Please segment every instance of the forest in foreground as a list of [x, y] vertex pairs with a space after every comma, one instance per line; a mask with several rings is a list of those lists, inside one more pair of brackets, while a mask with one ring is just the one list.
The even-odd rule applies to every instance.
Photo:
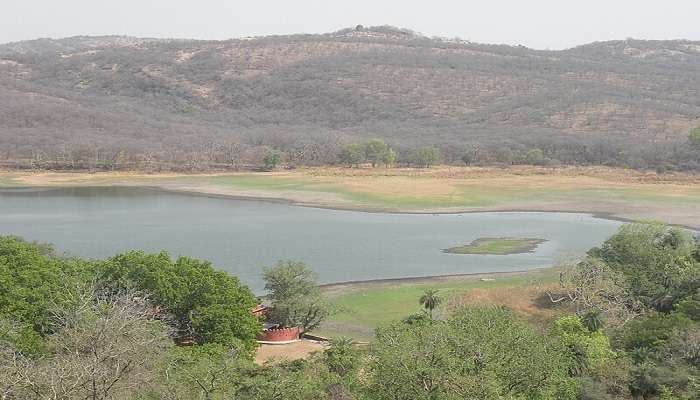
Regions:
[[[560, 311], [554, 319], [533, 325], [508, 308], [463, 305], [452, 309], [439, 292], [429, 290], [417, 301], [426, 311], [402, 317], [377, 329], [375, 341], [360, 347], [347, 338], [332, 338], [327, 349], [305, 360], [255, 365], [252, 360], [262, 323], [252, 312], [258, 301], [239, 280], [198, 259], [132, 251], [101, 260], [89, 260], [57, 254], [49, 245], [30, 243], [14, 237], [0, 237], [0, 395], [5, 399], [399, 399], [694, 399], [700, 398], [700, 243], [688, 231], [659, 224], [624, 224], [618, 232], [577, 262], [561, 266], [558, 288], [542, 293], [542, 298]], [[317, 287], [315, 274], [301, 262], [283, 261], [262, 271], [266, 284], [269, 319], [310, 330], [333, 311]]]

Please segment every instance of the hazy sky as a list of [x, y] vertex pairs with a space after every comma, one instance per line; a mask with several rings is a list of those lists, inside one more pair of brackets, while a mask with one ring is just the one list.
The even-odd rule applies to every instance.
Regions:
[[700, 41], [700, 0], [451, 0], [345, 0], [339, 1], [303, 0], [57, 0], [0, 0], [0, 43], [43, 37], [114, 34], [148, 37], [163, 37], [217, 39], [258, 35], [296, 33], [322, 33], [360, 24], [368, 26], [388, 24], [412, 29], [430, 36], [459, 37], [477, 42], [519, 44], [535, 48], [561, 49], [594, 41], [628, 38], [661, 39], [682, 38]]

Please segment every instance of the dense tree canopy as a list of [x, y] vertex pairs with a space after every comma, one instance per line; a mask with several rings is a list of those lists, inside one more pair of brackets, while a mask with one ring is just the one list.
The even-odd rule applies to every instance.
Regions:
[[[697, 256], [699, 245], [688, 231], [659, 224], [626, 224], [598, 248], [592, 249], [586, 258], [575, 266], [562, 272], [562, 287], [566, 289], [567, 295], [556, 299], [569, 299], [574, 303], [579, 314], [584, 316], [594, 313], [609, 327], [616, 344], [618, 356], [614, 360], [618, 371], [625, 371], [626, 375], [617, 377], [622, 380], [609, 380], [599, 373], [590, 373], [582, 380], [585, 393], [596, 393], [595, 387], [605, 387], [605, 393], [598, 393], [601, 399], [624, 395], [622, 387], [638, 399], [695, 399], [700, 393], [700, 376], [699, 363], [700, 335], [698, 291], [700, 287], [700, 263]], [[577, 345], [578, 351], [573, 354], [586, 355], [585, 346]], [[567, 322], [569, 332], [575, 320]]]
[[180, 257], [173, 261], [167, 253], [149, 254], [137, 250], [112, 257], [97, 264], [96, 271], [98, 284], [110, 290], [120, 290], [132, 288], [149, 293], [151, 299], [163, 312], [171, 315], [182, 338], [191, 335], [199, 344], [216, 343], [235, 347], [249, 355], [255, 347], [255, 340], [261, 329], [259, 321], [251, 313], [257, 302], [251, 291], [237, 279], [220, 270], [215, 270], [210, 262], [184, 257]]
[[411, 324], [397, 323], [378, 330], [375, 351], [376, 360], [373, 371], [372, 395], [377, 399], [413, 400], [426, 399], [553, 399], [563, 400], [576, 398], [577, 390], [576, 384], [567, 374], [569, 366], [565, 348], [537, 334], [529, 327], [517, 322], [509, 311], [501, 309], [468, 308], [457, 312], [451, 319], [445, 322], [430, 322]]
[[625, 277], [630, 293], [644, 304], [660, 311], [668, 311], [677, 300], [693, 293], [700, 287], [700, 263], [695, 258], [696, 244], [694, 238], [688, 231], [678, 228], [673, 228], [660, 224], [629, 224], [622, 227], [619, 232], [611, 237], [599, 248], [591, 251], [592, 255], [599, 258], [613, 269], [622, 273]]
[[562, 344], [569, 350], [570, 364], [570, 373], [577, 376], [589, 373], [597, 373], [603, 370], [608, 362], [615, 356], [612, 350], [611, 350], [608, 337], [600, 330], [592, 331], [584, 325], [582, 319], [574, 315], [562, 317], [555, 321], [553, 332], [560, 339]]
[[379, 139], [371, 139], [365, 146], [365, 159], [374, 167], [383, 162], [386, 154], [390, 150], [386, 144], [383, 140]]
[[88, 267], [86, 263], [76, 259], [66, 259], [55, 256], [48, 246], [29, 243], [14, 237], [0, 236], [0, 319], [12, 320], [19, 325], [20, 334], [15, 338], [23, 344], [26, 351], [37, 351], [38, 336], [52, 332], [51, 309], [66, 305], [85, 283]]

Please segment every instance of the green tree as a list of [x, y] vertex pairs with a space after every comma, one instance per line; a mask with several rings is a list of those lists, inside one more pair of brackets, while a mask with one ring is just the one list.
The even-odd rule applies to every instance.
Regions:
[[467, 166], [468, 166], [472, 164], [474, 160], [474, 156], [473, 151], [470, 149], [464, 152], [461, 157], [461, 161]]
[[330, 308], [319, 287], [317, 274], [307, 267], [304, 263], [292, 261], [280, 261], [274, 266], [266, 267], [262, 275], [265, 282], [265, 288], [269, 293], [267, 297], [271, 304], [267, 313], [269, 321], [286, 327], [298, 326], [304, 332], [314, 329], [328, 316]]
[[256, 346], [256, 338], [260, 332], [260, 323], [251, 311], [257, 305], [257, 300], [250, 290], [237, 279], [222, 271], [214, 269], [210, 262], [180, 256], [174, 262], [167, 253], [149, 254], [139, 251], [133, 251], [118, 255], [99, 263], [96, 270], [97, 282], [104, 290], [117, 291], [132, 288], [149, 293], [151, 301], [172, 316], [181, 339], [191, 334], [197, 344], [216, 343], [237, 348], [240, 352], [251, 356]]
[[680, 400], [693, 399], [697, 398], [697, 391], [691, 389], [690, 393], [686, 391], [688, 386], [692, 386], [692, 377], [689, 377], [686, 372], [677, 366], [671, 367], [648, 360], [637, 364], [632, 367], [630, 381], [630, 391], [634, 399], [657, 399], [661, 400], [666, 399]]
[[689, 141], [690, 145], [696, 149], [700, 149], [700, 126], [699, 126], [694, 129], [691, 132], [689, 136]]
[[[471, 145], [463, 150], [461, 158], [462, 163], [463, 161], [467, 167], [468, 166], [479, 161], [479, 155], [481, 151], [480, 145], [476, 143], [472, 143]], [[503, 149], [510, 152], [510, 148]]]
[[389, 148], [384, 154], [382, 160], [386, 167], [389, 167], [395, 165], [397, 161], [397, 154], [393, 149]]
[[429, 168], [440, 163], [442, 159], [441, 153], [439, 149], [433, 145], [429, 147], [421, 148], [414, 153], [413, 158], [413, 162], [420, 167]]
[[384, 141], [380, 139], [373, 139], [366, 143], [365, 148], [365, 160], [371, 163], [373, 168], [379, 164], [384, 161], [390, 149]]
[[52, 332], [51, 308], [64, 307], [85, 285], [89, 278], [89, 264], [76, 259], [64, 259], [53, 256], [50, 246], [28, 243], [16, 237], [0, 236], [0, 319], [12, 321], [17, 327], [16, 344], [27, 352], [39, 352], [41, 343], [40, 337]]
[[281, 160], [281, 152], [277, 150], [273, 149], [269, 147], [265, 147], [265, 152], [263, 156], [263, 169], [267, 171], [271, 171], [275, 169], [279, 164]]
[[436, 294], [440, 291], [433, 289], [427, 289], [419, 299], [419, 304], [425, 308], [428, 312], [429, 317], [432, 321], [433, 317], [433, 313], [434, 309], [438, 307], [442, 302], [442, 298]]
[[623, 339], [624, 346], [628, 351], [632, 351], [636, 349], [647, 349], [652, 351], [656, 351], [665, 347], [669, 339], [676, 330], [684, 330], [692, 325], [692, 320], [681, 314], [653, 314], [648, 316], [639, 318], [629, 323], [625, 328]]
[[562, 317], [555, 321], [553, 330], [555, 335], [559, 338], [564, 346], [569, 349], [569, 354], [571, 361], [571, 371], [573, 375], [582, 375], [587, 372], [594, 373], [599, 372], [604, 368], [605, 364], [614, 357], [608, 338], [600, 331], [592, 331], [587, 328], [579, 317], [571, 315]]
[[543, 151], [539, 148], [535, 148], [528, 151], [526, 154], [525, 160], [527, 164], [541, 166], [546, 163], [546, 159]]
[[347, 165], [349, 167], [358, 166], [365, 161], [365, 153], [363, 147], [360, 145], [355, 143], [345, 144], [342, 149], [338, 156], [340, 162]]

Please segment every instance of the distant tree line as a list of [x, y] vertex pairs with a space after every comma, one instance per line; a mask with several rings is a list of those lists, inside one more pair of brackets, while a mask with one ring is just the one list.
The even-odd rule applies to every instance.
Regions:
[[381, 139], [372, 139], [363, 143], [343, 143], [342, 138], [301, 141], [285, 141], [270, 137], [247, 141], [208, 142], [199, 146], [189, 145], [189, 151], [178, 150], [144, 153], [140, 148], [111, 150], [106, 145], [93, 148], [81, 145], [72, 148], [63, 147], [54, 151], [38, 148], [32, 149], [28, 158], [16, 159], [6, 153], [7, 158], [0, 161], [0, 166], [15, 169], [90, 170], [112, 171], [117, 170], [180, 171], [235, 170], [272, 170], [278, 168], [292, 168], [304, 166], [343, 165], [349, 167], [364, 165], [389, 167], [396, 166], [427, 167], [442, 164], [475, 166], [514, 165], [559, 166], [567, 165], [590, 166], [598, 165], [637, 169], [652, 169], [659, 172], [680, 171], [700, 171], [700, 128], [695, 128], [686, 141], [673, 145], [659, 145], [655, 148], [631, 150], [620, 143], [600, 141], [588, 144], [531, 141], [527, 144], [507, 142], [492, 145], [475, 142], [462, 146], [429, 146], [413, 148], [398, 143], [394, 148]]

